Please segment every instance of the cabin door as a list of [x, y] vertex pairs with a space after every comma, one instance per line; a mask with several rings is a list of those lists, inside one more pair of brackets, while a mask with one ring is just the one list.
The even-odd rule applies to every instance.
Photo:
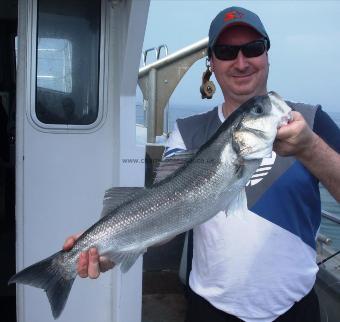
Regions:
[[[16, 249], [17, 269], [21, 269], [60, 250], [66, 237], [84, 230], [99, 219], [105, 190], [113, 186], [141, 186], [144, 182], [144, 164], [127, 164], [122, 162], [127, 158], [144, 158], [144, 148], [135, 146], [135, 94], [140, 56], [147, 16], [149, 1], [67, 0], [19, 0], [18, 59], [16, 162]], [[102, 275], [98, 280], [76, 279], [63, 312], [58, 321], [63, 322], [140, 322], [141, 300], [141, 259], [127, 274], [123, 274], [117, 269]], [[54, 322], [46, 295], [42, 290], [27, 286], [19, 286], [17, 294], [17, 314], [19, 322]]]

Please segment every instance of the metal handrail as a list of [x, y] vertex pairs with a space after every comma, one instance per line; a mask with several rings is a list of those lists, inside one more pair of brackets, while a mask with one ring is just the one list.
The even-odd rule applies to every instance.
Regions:
[[336, 215], [324, 210], [323, 209], [321, 213], [322, 217], [323, 217], [335, 223], [340, 224], [340, 217], [339, 217]]
[[[138, 80], [138, 84], [142, 92], [144, 100], [146, 100], [148, 105], [147, 132], [147, 143], [154, 143], [157, 135], [162, 135], [164, 131], [163, 125], [164, 117], [164, 109], [168, 102], [171, 95], [184, 75], [195, 62], [200, 59], [206, 57], [207, 53], [208, 38], [204, 38], [204, 39], [182, 49], [139, 69]], [[156, 51], [159, 55], [162, 48], [167, 49], [164, 45], [157, 47]], [[143, 60], [146, 62], [145, 55]]]
[[208, 43], [208, 37], [205, 38], [178, 51], [165, 57], [158, 60], [144, 67], [139, 70], [139, 78], [140, 78], [146, 75], [150, 70], [154, 68], [156, 69], [160, 67], [168, 65], [174, 62], [186, 57], [194, 52], [202, 50], [206, 50]]
[[329, 245], [332, 243], [332, 239], [320, 233], [319, 233], [317, 237], [317, 241], [319, 241], [319, 242], [324, 244]]
[[[340, 217], [334, 214], [324, 210], [321, 211], [321, 216], [337, 224], [340, 224]], [[329, 245], [332, 243], [332, 239], [320, 233], [319, 233], [317, 237], [318, 242], [320, 242], [320, 244], [324, 244]]]
[[143, 59], [143, 66], [146, 66], [147, 57], [148, 53], [153, 51], [155, 54], [156, 59], [158, 59], [159, 53], [159, 49], [154, 47], [152, 48], [150, 48], [146, 50], [142, 53]]
[[157, 60], [161, 59], [160, 58], [161, 50], [164, 49], [165, 53], [165, 57], [168, 56], [168, 48], [166, 44], [161, 44], [163, 45], [158, 46], [157, 51]]

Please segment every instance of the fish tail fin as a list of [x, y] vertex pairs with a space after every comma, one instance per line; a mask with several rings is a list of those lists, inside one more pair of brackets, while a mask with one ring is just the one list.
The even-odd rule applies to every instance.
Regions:
[[49, 257], [26, 268], [16, 274], [9, 280], [8, 284], [17, 283], [25, 284], [44, 289], [46, 293], [51, 306], [52, 312], [54, 319], [59, 317], [66, 303], [76, 275], [76, 272], [70, 272], [66, 270], [65, 263], [62, 259], [64, 251], [61, 251]]

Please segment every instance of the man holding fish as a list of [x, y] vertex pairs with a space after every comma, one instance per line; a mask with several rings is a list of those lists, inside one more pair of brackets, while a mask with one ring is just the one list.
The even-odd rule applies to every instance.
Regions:
[[[250, 178], [245, 191], [233, 195], [233, 190], [237, 185], [231, 185], [232, 200], [224, 205], [220, 199], [213, 205], [218, 209], [215, 216], [194, 227], [192, 267], [189, 280], [190, 292], [188, 302], [187, 322], [228, 321], [264, 322], [277, 321], [315, 322], [320, 321], [318, 300], [313, 289], [318, 268], [315, 262], [316, 252], [315, 238], [320, 222], [320, 199], [318, 187], [319, 180], [336, 199], [340, 202], [340, 130], [320, 107], [282, 101], [278, 95], [267, 91], [267, 83], [269, 68], [268, 54], [270, 39], [258, 15], [243, 8], [231, 7], [220, 12], [211, 23], [209, 34], [208, 54], [211, 68], [222, 90], [225, 102], [209, 112], [184, 119], [178, 120], [166, 146], [164, 157], [170, 159], [179, 152], [199, 150], [202, 156], [212, 141], [222, 132], [221, 128], [228, 126], [227, 133], [232, 132], [232, 143], [221, 151], [219, 162], [235, 166], [233, 177], [242, 177], [248, 170], [241, 163], [254, 158], [271, 157], [271, 162], [264, 158], [262, 164], [268, 173], [259, 180], [256, 173]], [[100, 273], [112, 268], [115, 264], [94, 247], [82, 251], [77, 264], [77, 274], [82, 277], [97, 278]], [[272, 129], [267, 128], [269, 120], [275, 120], [275, 129], [279, 126], [273, 146], [276, 153], [270, 155], [267, 144], [262, 150], [261, 143]], [[117, 252], [113, 255], [126, 271], [144, 249], [140, 249], [128, 257]], [[76, 235], [68, 238], [63, 246], [65, 251], [73, 250], [73, 246], [81, 245], [85, 240]], [[288, 124], [280, 121], [278, 115], [286, 115], [289, 107], [293, 109]], [[27, 283], [25, 273], [19, 273], [12, 281]], [[58, 317], [66, 301], [57, 305], [53, 316]], [[155, 189], [165, 187], [169, 180], [165, 179], [156, 185]], [[257, 119], [265, 113], [267, 122], [258, 123]], [[229, 163], [229, 153], [237, 155]], [[108, 192], [107, 200], [113, 196], [113, 192]], [[218, 177], [214, 175], [211, 180], [218, 182]], [[187, 198], [194, 198], [194, 194], [188, 194]], [[143, 195], [135, 193], [136, 199]], [[208, 179], [203, 182], [209, 187]], [[32, 285], [45, 288], [37, 283]], [[222, 190], [214, 193], [222, 195]]]

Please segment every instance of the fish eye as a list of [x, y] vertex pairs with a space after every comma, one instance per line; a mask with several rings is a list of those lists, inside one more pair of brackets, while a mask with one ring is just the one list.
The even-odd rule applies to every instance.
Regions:
[[253, 112], [258, 115], [263, 113], [264, 111], [263, 107], [261, 105], [257, 105], [257, 103], [253, 108]]

